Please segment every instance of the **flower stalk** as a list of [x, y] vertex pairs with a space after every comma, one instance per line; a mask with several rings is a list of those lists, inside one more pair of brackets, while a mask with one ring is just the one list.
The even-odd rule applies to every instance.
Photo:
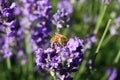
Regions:
[[102, 38], [101, 38], [99, 43], [95, 52], [96, 55], [96, 57], [100, 49], [101, 45], [102, 44], [107, 32], [111, 22], [111, 20], [110, 18], [107, 24], [106, 28], [102, 36]]
[[105, 4], [101, 4], [100, 13], [97, 19], [96, 27], [94, 32], [96, 35], [100, 27], [100, 25], [102, 21], [106, 11], [107, 7], [107, 5]]
[[7, 67], [9, 71], [11, 68], [11, 63], [10, 58], [7, 58]]
[[118, 63], [120, 58], [120, 49], [114, 61], [114, 63]]

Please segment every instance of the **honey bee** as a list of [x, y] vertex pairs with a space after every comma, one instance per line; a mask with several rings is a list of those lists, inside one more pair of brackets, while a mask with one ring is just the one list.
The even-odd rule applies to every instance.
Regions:
[[66, 36], [65, 36], [61, 34], [57, 33], [51, 38], [50, 43], [51, 41], [51, 46], [53, 49], [55, 44], [59, 46], [60, 47], [65, 46], [67, 42], [67, 40]]

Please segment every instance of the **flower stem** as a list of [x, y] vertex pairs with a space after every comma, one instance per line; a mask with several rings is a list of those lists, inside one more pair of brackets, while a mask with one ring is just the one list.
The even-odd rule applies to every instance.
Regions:
[[111, 20], [110, 18], [108, 22], [105, 30], [99, 43], [95, 52], [96, 56], [97, 55], [100, 49], [102, 43], [105, 37], [109, 27], [111, 22]]
[[25, 44], [26, 51], [28, 59], [27, 66], [27, 70], [29, 74], [28, 79], [30, 80], [31, 79], [32, 80], [33, 78], [32, 74], [31, 74], [33, 70], [33, 58], [31, 52], [31, 47], [30, 49], [31, 43], [30, 45], [31, 33], [30, 35], [29, 31], [26, 30], [25, 35], [26, 35]]
[[99, 15], [97, 19], [96, 27], [94, 32], [96, 35], [100, 27], [100, 25], [102, 21], [107, 8], [107, 5], [105, 4], [101, 4], [100, 14]]
[[118, 62], [120, 58], [120, 49], [114, 61], [114, 63], [118, 63]]
[[7, 58], [7, 65], [9, 71], [11, 69], [11, 65], [10, 58]]

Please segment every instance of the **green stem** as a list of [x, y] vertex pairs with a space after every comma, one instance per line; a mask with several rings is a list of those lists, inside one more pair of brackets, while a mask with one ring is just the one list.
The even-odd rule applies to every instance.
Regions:
[[118, 63], [118, 62], [120, 58], [120, 49], [114, 61], [114, 63]]
[[101, 39], [95, 52], [96, 56], [98, 53], [100, 48], [103, 41], [105, 37], [109, 27], [111, 22], [111, 20], [110, 18], [107, 24], [106, 28], [103, 34]]
[[28, 68], [30, 72], [32, 69], [32, 57], [31, 50], [30, 45], [31, 47], [30, 42], [31, 35], [28, 33], [26, 33], [26, 41], [25, 39], [26, 47], [26, 51], [28, 58]]
[[100, 27], [100, 25], [102, 21], [107, 8], [107, 5], [103, 4], [101, 4], [100, 14], [97, 19], [96, 27], [94, 32], [96, 35]]
[[11, 65], [10, 58], [7, 58], [7, 66], [9, 70], [11, 69]]
[[30, 43], [31, 33], [30, 35], [29, 31], [26, 30], [25, 33], [26, 37], [25, 42], [25, 48], [27, 55], [28, 59], [27, 66], [27, 73], [29, 73], [29, 76], [27, 78], [30, 80], [34, 79], [33, 78], [32, 72], [33, 70], [33, 58], [31, 52], [31, 50], [30, 45], [31, 47]]

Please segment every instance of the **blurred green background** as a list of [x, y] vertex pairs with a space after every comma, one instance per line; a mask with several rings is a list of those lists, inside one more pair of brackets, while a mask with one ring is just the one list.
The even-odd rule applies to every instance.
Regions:
[[[74, 10], [71, 16], [70, 15], [70, 20], [69, 25], [70, 23], [70, 28], [65, 29], [61, 29], [61, 31], [60, 32], [68, 37], [68, 38], [77, 36], [81, 38], [81, 39], [85, 39], [86, 35], [93, 34], [94, 31], [96, 27], [98, 21], [97, 20], [99, 16], [100, 14], [101, 16], [100, 9], [104, 6], [101, 2], [97, 0], [86, 0], [82, 3], [79, 2], [72, 4]], [[111, 67], [113, 68], [117, 68], [117, 80], [120, 80], [120, 73], [119, 75], [120, 69], [120, 64], [119, 62], [120, 60], [116, 63], [115, 64], [115, 60], [118, 55], [118, 53], [120, 49], [120, 35], [111, 35], [109, 29], [104, 39], [97, 56], [95, 61], [95, 65], [96, 71], [91, 70], [91, 72], [87, 72], [86, 67], [83, 71], [80, 76], [78, 80], [107, 80], [106, 73], [107, 68]], [[47, 77], [41, 80], [52, 80], [52, 78], [47, 72], [43, 71], [43, 74], [39, 74], [39, 72], [34, 69], [35, 65], [35, 56], [34, 54], [30, 54], [33, 56], [33, 61], [32, 66], [33, 64], [33, 70], [28, 70], [27, 64], [23, 66], [19, 65], [21, 64], [16, 63], [14, 58], [12, 59], [11, 60], [12, 69], [8, 70], [6, 64], [6, 60], [2, 60], [0, 63], [0, 80], [40, 80], [41, 76], [43, 76], [45, 73], [49, 76], [44, 76]], [[92, 58], [94, 55], [96, 49], [102, 36], [107, 24], [108, 20], [111, 19], [112, 21], [110, 25], [111, 26], [115, 24], [115, 18], [119, 16], [120, 16], [120, 8], [117, 8], [116, 5], [117, 4], [119, 0], [112, 0], [112, 2], [108, 5], [102, 20], [98, 31], [96, 35], [97, 38], [97, 42], [92, 46], [92, 48], [87, 51], [89, 55], [87, 59], [87, 60]], [[51, 0], [51, 2], [53, 6], [53, 12], [54, 14], [57, 10], [57, 3], [60, 1], [58, 0]], [[76, 74], [80, 73], [79, 72], [79, 71], [77, 72], [72, 74], [73, 77], [76, 78]], [[53, 34], [55, 31], [55, 26], [53, 26]], [[87, 15], [86, 22], [84, 16], [84, 15]], [[120, 32], [120, 29], [118, 29], [118, 32]], [[80, 65], [79, 70], [81, 67]], [[120, 3], [119, 4], [120, 6]]]

